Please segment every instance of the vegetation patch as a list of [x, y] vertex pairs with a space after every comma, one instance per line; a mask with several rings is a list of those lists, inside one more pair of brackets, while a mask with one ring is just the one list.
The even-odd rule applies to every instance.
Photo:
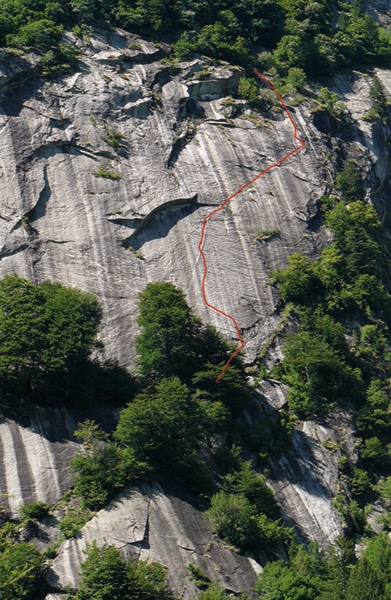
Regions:
[[99, 165], [98, 169], [91, 173], [96, 177], [101, 177], [106, 179], [117, 180], [121, 179], [122, 175], [119, 173], [115, 171], [108, 170], [104, 165]]
[[266, 241], [280, 235], [280, 231], [278, 227], [270, 230], [262, 230], [257, 233], [254, 237], [254, 243], [258, 241]]

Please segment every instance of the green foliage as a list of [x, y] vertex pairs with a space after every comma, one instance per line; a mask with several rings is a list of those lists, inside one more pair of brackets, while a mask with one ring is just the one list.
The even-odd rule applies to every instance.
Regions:
[[107, 437], [94, 422], [87, 421], [74, 433], [84, 441], [81, 451], [71, 460], [71, 468], [76, 474], [74, 482], [75, 493], [84, 499], [86, 506], [92, 510], [97, 510], [103, 507], [108, 500], [126, 484], [147, 476], [149, 472], [148, 466], [137, 459], [132, 448], [121, 448]]
[[189, 572], [191, 580], [198, 589], [203, 590], [208, 589], [210, 585], [210, 580], [206, 577], [204, 575], [201, 569], [195, 565], [190, 563], [185, 566]]
[[256, 513], [255, 509], [243, 494], [231, 494], [221, 491], [213, 496], [211, 500], [211, 506], [206, 513], [210, 520], [213, 528], [217, 535], [235, 547], [240, 551], [250, 551], [256, 549], [259, 543], [258, 531]]
[[17, 35], [7, 35], [7, 46], [27, 49], [36, 48], [39, 50], [46, 50], [57, 43], [58, 43], [62, 36], [64, 27], [56, 25], [51, 21], [47, 19], [42, 19], [30, 22], [20, 28]]
[[[268, 50], [268, 62], [280, 75], [292, 79], [288, 84], [297, 89], [303, 86], [303, 79], [298, 70], [310, 76], [332, 75], [343, 67], [366, 63], [388, 66], [391, 61], [391, 35], [355, 3], [330, 4], [328, 0], [257, 0], [239, 0], [235, 3], [212, 0], [206, 4], [200, 0], [170, 3], [160, 0], [143, 0], [133, 1], [113, 0], [97, 3], [92, 0], [63, 0], [62, 2], [39, 0], [32, 5], [28, 0], [3, 0], [0, 10], [0, 44], [21, 48], [34, 48], [45, 54], [43, 64], [46, 74], [68, 62], [56, 58], [64, 29], [70, 29], [86, 43], [92, 25], [120, 26], [142, 35], [173, 41], [175, 55], [180, 58], [187, 58], [195, 53], [240, 64], [247, 67], [255, 62], [253, 53], [261, 47]], [[296, 75], [289, 71], [296, 68]]]
[[319, 102], [319, 107], [326, 110], [329, 114], [339, 121], [348, 122], [350, 121], [350, 117], [346, 106], [343, 102], [339, 101], [339, 97], [337, 93], [331, 92], [327, 87], [322, 87], [319, 92], [318, 98]]
[[107, 169], [104, 165], [100, 164], [97, 170], [91, 173], [96, 177], [101, 177], [107, 179], [115, 180], [119, 180], [122, 176], [121, 173]]
[[146, 462], [154, 467], [166, 469], [171, 467], [197, 449], [202, 433], [203, 413], [197, 402], [192, 399], [190, 390], [176, 376], [169, 379], [164, 379], [157, 385], [155, 394], [140, 394], [121, 412], [115, 436], [118, 441], [132, 449], [137, 460]]
[[370, 540], [360, 559], [352, 570], [348, 583], [346, 591], [346, 600], [355, 600], [359, 598], [363, 600], [386, 600], [389, 596], [391, 585], [391, 545], [389, 540], [385, 535], [380, 535]]
[[34, 502], [24, 505], [20, 506], [20, 514], [22, 519], [35, 519], [40, 520], [48, 516], [50, 508], [50, 506], [42, 501]]
[[322, 284], [314, 268], [314, 263], [310, 261], [300, 254], [294, 254], [290, 256], [288, 266], [283, 270], [277, 269], [272, 272], [272, 277], [279, 285], [281, 294], [285, 301], [290, 302], [295, 302], [301, 304], [306, 304], [314, 300], [322, 290]]
[[277, 520], [281, 517], [280, 510], [275, 499], [272, 490], [266, 484], [265, 478], [261, 475], [258, 475], [254, 472], [249, 463], [244, 463], [240, 470], [227, 474], [224, 479], [223, 490], [229, 494], [236, 494], [243, 495], [255, 508], [258, 514], [262, 513], [273, 520]]
[[372, 84], [370, 89], [369, 96], [372, 105], [370, 111], [364, 115], [364, 120], [373, 120], [380, 119], [385, 126], [389, 122], [390, 118], [390, 112], [388, 100], [382, 84], [380, 80], [377, 75], [373, 75], [372, 80]]
[[95, 514], [90, 511], [82, 506], [79, 506], [75, 508], [68, 508], [66, 516], [64, 516], [58, 525], [58, 528], [66, 539], [70, 538], [76, 535], [87, 522], [92, 519]]
[[163, 377], [178, 375], [186, 381], [197, 368], [197, 359], [194, 344], [195, 339], [199, 333], [201, 326], [199, 319], [192, 314], [184, 296], [183, 292], [170, 283], [149, 283], [143, 292], [139, 294], [139, 311], [138, 323], [142, 330], [141, 335], [135, 340], [139, 356], [138, 360], [141, 372], [150, 380], [155, 381]]
[[[296, 313], [300, 323], [300, 332], [287, 338], [284, 351], [285, 357], [281, 365], [273, 370], [276, 377], [281, 377], [290, 386], [289, 401], [291, 409], [303, 418], [320, 416], [333, 402], [343, 405], [347, 402], [361, 407], [356, 414], [357, 427], [368, 439], [362, 444], [361, 457], [379, 468], [382, 460], [388, 464], [388, 452], [386, 448], [391, 430], [388, 424], [389, 396], [388, 387], [383, 382], [389, 372], [388, 347], [388, 325], [391, 321], [391, 296], [380, 279], [388, 275], [388, 264], [381, 259], [387, 243], [382, 226], [374, 207], [354, 198], [363, 193], [361, 178], [354, 163], [348, 161], [340, 174], [338, 184], [345, 199], [349, 204], [330, 198], [322, 202], [327, 226], [334, 232], [335, 242], [324, 250], [318, 260], [311, 262], [301, 255], [293, 255], [285, 270], [277, 270], [272, 274], [279, 285], [283, 300], [296, 303]], [[353, 332], [354, 344], [347, 345], [346, 337], [353, 334], [349, 321], [353, 317], [357, 323]]]
[[200, 594], [199, 600], [228, 600], [232, 597], [215, 581], [209, 585], [207, 589]]
[[279, 236], [280, 232], [279, 228], [273, 228], [275, 229], [267, 230], [262, 230], [257, 233], [254, 237], [254, 242], [259, 241], [265, 241], [273, 238], [274, 237]]
[[260, 97], [260, 89], [258, 84], [255, 78], [240, 78], [238, 86], [238, 92], [241, 97], [247, 100], [250, 105], [254, 108], [260, 108], [261, 104]]
[[3, 599], [10, 600], [18, 599], [29, 600], [43, 600], [46, 594], [46, 589], [44, 577], [44, 566], [43, 557], [35, 547], [25, 542], [13, 543], [10, 541], [0, 549], [0, 588]]
[[266, 486], [265, 480], [262, 476], [256, 475], [248, 463], [244, 463], [239, 470], [232, 472], [225, 476], [222, 490], [211, 497], [211, 506], [206, 513], [211, 523], [213, 530], [223, 539], [241, 551], [247, 551], [257, 555], [265, 546], [269, 548], [279, 542], [285, 543], [291, 539], [292, 531], [280, 523], [280, 510], [274, 498], [273, 492]]
[[369, 497], [372, 490], [372, 486], [370, 478], [368, 472], [362, 469], [354, 468], [352, 477], [350, 481], [350, 485], [352, 493], [355, 498], [364, 499]]
[[[224, 419], [229, 417], [227, 413], [225, 418], [223, 412], [218, 406], [228, 407], [230, 416], [238, 417], [251, 400], [251, 390], [247, 384], [246, 375], [241, 365], [236, 360], [236, 366], [229, 365], [225, 372], [224, 376], [220, 381], [216, 381], [224, 365], [223, 362], [215, 365], [207, 364], [202, 370], [197, 372], [192, 379], [192, 386], [197, 389], [198, 394], [201, 398], [214, 402], [209, 410], [213, 420], [213, 411], [217, 409], [219, 414]], [[215, 416], [214, 421], [218, 424]]]
[[336, 177], [335, 182], [336, 187], [340, 190], [342, 197], [345, 202], [352, 202], [364, 199], [364, 193], [365, 195], [362, 179], [359, 170], [355, 162], [351, 160], [348, 160]]
[[[225, 362], [230, 351], [229, 345], [225, 342], [220, 334], [211, 326], [203, 326], [201, 322], [192, 312], [186, 301], [184, 293], [169, 282], [149, 283], [139, 295], [139, 312], [138, 322], [142, 332], [136, 340], [136, 346], [139, 356], [138, 361], [140, 372], [145, 383], [155, 383], [164, 377], [177, 376], [188, 385], [195, 373], [208, 363], [218, 363]], [[240, 377], [244, 371], [239, 357], [231, 364], [240, 371]]]
[[366, 541], [366, 546], [358, 560], [356, 559], [351, 541], [341, 537], [336, 540], [335, 544], [321, 553], [315, 544], [310, 544], [308, 548], [301, 546], [290, 546], [289, 561], [285, 564], [281, 561], [268, 563], [259, 577], [256, 589], [261, 600], [340, 600], [358, 600], [376, 598], [380, 600], [384, 600], [389, 597], [391, 578], [391, 544], [387, 535], [381, 534]]
[[354, 399], [362, 393], [361, 386], [361, 375], [359, 371], [348, 366], [343, 358], [330, 344], [322, 340], [318, 335], [314, 335], [309, 332], [304, 331], [291, 337], [284, 349], [285, 355], [283, 366], [283, 379], [291, 388], [289, 392], [289, 402], [293, 411], [301, 418], [310, 418], [323, 413], [332, 402], [344, 403], [349, 399]]
[[61, 381], [70, 387], [76, 365], [86, 360], [95, 344], [102, 311], [96, 298], [90, 294], [49, 281], [36, 285], [15, 275], [7, 275], [0, 283], [0, 374], [3, 379], [3, 393], [8, 394], [24, 392], [36, 393], [51, 382]]
[[173, 596], [166, 586], [166, 571], [160, 564], [140, 560], [137, 564], [132, 561], [126, 562], [115, 547], [106, 545], [99, 548], [94, 540], [93, 544], [87, 545], [85, 561], [81, 564], [81, 583], [75, 600], [173, 600]]
[[[118, 131], [108, 128], [107, 128], [103, 137], [103, 140], [107, 142], [116, 152], [121, 148], [126, 148], [127, 146], [125, 142], [124, 143], [125, 137], [123, 134]], [[90, 115], [90, 119], [91, 117], [93, 115]]]

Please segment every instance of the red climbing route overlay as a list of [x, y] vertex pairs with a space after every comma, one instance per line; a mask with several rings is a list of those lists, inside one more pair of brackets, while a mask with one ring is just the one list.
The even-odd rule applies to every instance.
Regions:
[[235, 351], [230, 356], [223, 368], [216, 381], [220, 381], [224, 375], [227, 368], [233, 359], [245, 346], [238, 323], [232, 315], [228, 314], [210, 303], [207, 298], [205, 287], [208, 269], [206, 257], [203, 248], [208, 221], [246, 188], [268, 172], [281, 164], [305, 146], [305, 142], [297, 135], [297, 126], [290, 113], [288, 108], [277, 90], [268, 80], [265, 76], [256, 69], [254, 69], [255, 74], [259, 76], [274, 93], [285, 111], [293, 127], [293, 137], [300, 144], [276, 162], [270, 165], [265, 169], [259, 173], [252, 179], [246, 183], [230, 196], [223, 201], [219, 206], [210, 213], [204, 217], [198, 247], [203, 262], [202, 293], [204, 301], [207, 307], [220, 314], [231, 321], [235, 328], [237, 334], [239, 345]]

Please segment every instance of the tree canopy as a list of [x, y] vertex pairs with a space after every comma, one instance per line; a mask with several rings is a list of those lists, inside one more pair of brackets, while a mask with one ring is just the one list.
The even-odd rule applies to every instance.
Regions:
[[7, 275], [0, 282], [0, 372], [6, 389], [8, 384], [20, 391], [42, 387], [44, 379], [51, 374], [66, 373], [71, 377], [72, 371], [80, 361], [86, 360], [94, 347], [102, 312], [98, 300], [91, 294], [72, 288], [68, 288], [60, 284], [47, 281], [40, 285], [35, 285], [31, 282], [16, 275]]

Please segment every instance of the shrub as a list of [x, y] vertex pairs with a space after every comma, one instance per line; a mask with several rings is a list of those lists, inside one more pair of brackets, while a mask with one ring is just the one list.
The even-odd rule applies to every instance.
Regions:
[[20, 506], [20, 514], [23, 519], [35, 519], [40, 520], [48, 516], [50, 508], [50, 506], [44, 502], [38, 501], [40, 502], [34, 502], [24, 505]]
[[343, 199], [347, 202], [351, 202], [364, 199], [365, 192], [361, 176], [357, 165], [353, 160], [348, 160], [344, 165], [340, 172], [337, 175], [335, 181], [335, 185], [341, 192]]
[[254, 108], [260, 108], [261, 104], [259, 94], [259, 86], [255, 78], [240, 78], [238, 85], [238, 92], [241, 97], [247, 100], [250, 105]]
[[211, 506], [206, 513], [216, 534], [230, 544], [234, 546], [240, 551], [252, 550], [257, 547], [259, 541], [256, 514], [255, 508], [251, 504], [242, 494], [231, 494], [221, 491], [213, 496], [211, 500]]
[[104, 165], [99, 165], [98, 169], [91, 173], [96, 177], [101, 177], [107, 179], [115, 180], [119, 180], [122, 176], [120, 173], [113, 171], [108, 170]]
[[82, 528], [87, 522], [93, 518], [95, 514], [89, 510], [80, 506], [73, 509], [68, 509], [66, 516], [62, 518], [62, 519], [58, 525], [58, 529], [62, 532], [65, 538], [70, 538], [76, 535]]
[[295, 302], [301, 304], [308, 304], [318, 297], [323, 290], [322, 284], [316, 272], [314, 263], [310, 261], [301, 254], [294, 254], [290, 256], [288, 266], [283, 270], [277, 269], [272, 272], [272, 276], [275, 281], [279, 283], [280, 292], [283, 298], [286, 302]]
[[171, 468], [179, 461], [187, 458], [197, 448], [202, 435], [202, 426], [203, 414], [199, 406], [191, 397], [190, 391], [176, 376], [169, 379], [164, 379], [157, 385], [155, 394], [140, 394], [121, 412], [115, 436], [118, 441], [132, 449], [137, 460], [146, 462], [152, 466], [165, 469]]

